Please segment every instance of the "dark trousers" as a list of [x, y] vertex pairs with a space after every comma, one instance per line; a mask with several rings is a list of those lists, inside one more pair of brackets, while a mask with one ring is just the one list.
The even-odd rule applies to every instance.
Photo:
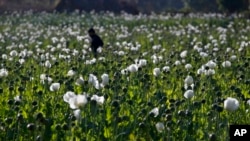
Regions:
[[97, 49], [99, 48], [92, 47], [91, 50], [92, 48], [92, 52], [95, 58], [97, 57]]

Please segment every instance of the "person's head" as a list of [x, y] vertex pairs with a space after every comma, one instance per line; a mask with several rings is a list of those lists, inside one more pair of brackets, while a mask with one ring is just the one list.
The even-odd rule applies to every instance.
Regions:
[[95, 34], [95, 30], [92, 28], [91, 27], [88, 31], [88, 33], [90, 36]]

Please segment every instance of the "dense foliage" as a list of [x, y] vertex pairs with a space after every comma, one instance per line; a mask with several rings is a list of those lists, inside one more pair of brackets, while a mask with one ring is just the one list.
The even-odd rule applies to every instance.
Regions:
[[[40, 140], [85, 140], [90, 141], [99, 140], [130, 141], [139, 140], [185, 140], [189, 141], [214, 140], [229, 140], [229, 134], [228, 130], [230, 124], [250, 124], [250, 99], [250, 75], [249, 70], [250, 52], [249, 45], [250, 31], [249, 20], [243, 19], [238, 15], [232, 15], [230, 19], [222, 15], [208, 14], [198, 15], [190, 14], [185, 17], [181, 14], [173, 15], [140, 15], [134, 16], [126, 14], [116, 16], [112, 13], [95, 14], [75, 13], [68, 14], [48, 13], [39, 13], [35, 14], [28, 12], [23, 14], [17, 13], [4, 14], [0, 16], [0, 108], [0, 140], [17, 140], [21, 141]], [[106, 45], [100, 51], [99, 57], [95, 59], [89, 49], [89, 41], [86, 32], [92, 25], [103, 39]]]
[[216, 12], [220, 9], [218, 9], [218, 5], [216, 0], [189, 0], [189, 4], [192, 10], [192, 11], [201, 12]]
[[73, 11], [77, 9], [89, 12], [93, 10], [100, 12], [101, 11], [111, 11], [116, 13], [120, 13], [121, 11], [125, 11], [129, 13], [135, 14], [142, 13], [147, 13], [149, 14], [153, 12], [159, 13], [164, 12], [173, 12], [177, 11], [194, 12], [226, 12], [231, 13], [238, 12], [247, 11], [249, 6], [249, 0], [90, 0], [42, 0], [44, 1], [36, 0], [0, 0], [0, 12], [7, 10], [27, 10], [31, 9], [36, 10], [48, 10], [46, 11], [56, 10], [60, 12], [67, 11]]
[[222, 11], [223, 10], [227, 12], [230, 12], [231, 13], [244, 11], [248, 10], [249, 4], [249, 0], [229, 0], [231, 1], [227, 0], [217, 0], [219, 5]]

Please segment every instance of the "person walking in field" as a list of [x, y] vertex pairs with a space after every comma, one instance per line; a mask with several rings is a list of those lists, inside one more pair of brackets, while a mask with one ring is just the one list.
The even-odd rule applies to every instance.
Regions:
[[95, 58], [97, 57], [97, 51], [99, 47], [103, 47], [104, 44], [102, 39], [98, 36], [93, 28], [90, 28], [88, 31], [88, 33], [91, 39], [91, 49], [93, 53]]

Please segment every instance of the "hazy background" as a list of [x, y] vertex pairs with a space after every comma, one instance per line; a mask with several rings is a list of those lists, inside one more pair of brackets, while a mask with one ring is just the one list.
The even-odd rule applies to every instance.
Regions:
[[77, 9], [80, 10], [89, 11], [93, 10], [97, 11], [111, 11], [116, 12], [125, 11], [131, 13], [136, 14], [140, 12], [145, 13], [157, 12], [155, 13], [164, 12], [237, 12], [248, 11], [249, 4], [250, 0], [0, 0], [0, 11], [4, 11], [9, 10], [9, 11], [18, 10], [28, 10], [32, 9], [38, 11], [51, 11], [55, 10], [60, 11], [73, 11]]

